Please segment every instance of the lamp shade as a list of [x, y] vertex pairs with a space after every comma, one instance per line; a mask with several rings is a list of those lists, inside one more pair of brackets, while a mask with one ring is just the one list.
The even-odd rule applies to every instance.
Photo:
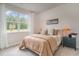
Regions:
[[64, 26], [63, 30], [63, 34], [64, 36], [68, 36], [69, 33], [70, 35], [71, 30], [69, 26]]

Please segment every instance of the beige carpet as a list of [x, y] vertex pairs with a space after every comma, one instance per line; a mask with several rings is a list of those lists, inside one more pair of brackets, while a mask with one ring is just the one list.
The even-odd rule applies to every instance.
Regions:
[[76, 50], [72, 48], [67, 47], [63, 47], [61, 46], [55, 54], [55, 56], [78, 56], [79, 54], [79, 50], [78, 49]]
[[[6, 49], [0, 50], [0, 56], [39, 56], [37, 54], [33, 52], [28, 49], [20, 50], [19, 51], [18, 46], [13, 46], [15, 47], [11, 47]], [[79, 54], [79, 50], [77, 50], [75, 51], [74, 49], [66, 47], [62, 47], [62, 46], [56, 51], [55, 56], [78, 56]]]

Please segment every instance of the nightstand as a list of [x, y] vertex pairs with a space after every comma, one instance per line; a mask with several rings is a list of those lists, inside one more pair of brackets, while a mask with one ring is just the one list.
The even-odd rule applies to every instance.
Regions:
[[63, 37], [62, 43], [64, 48], [64, 46], [65, 46], [73, 48], [76, 50], [76, 37]]

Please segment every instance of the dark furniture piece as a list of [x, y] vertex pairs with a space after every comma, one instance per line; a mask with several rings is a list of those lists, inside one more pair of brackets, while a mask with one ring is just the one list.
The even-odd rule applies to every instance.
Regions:
[[76, 50], [76, 37], [63, 37], [62, 43], [64, 48], [64, 46], [65, 46], [73, 48]]

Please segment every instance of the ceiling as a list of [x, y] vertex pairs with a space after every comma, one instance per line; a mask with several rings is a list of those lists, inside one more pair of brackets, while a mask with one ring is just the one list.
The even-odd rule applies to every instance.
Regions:
[[14, 5], [28, 10], [33, 12], [38, 13], [42, 12], [51, 8], [55, 8], [55, 7], [60, 5], [64, 3], [12, 3], [12, 5]]

